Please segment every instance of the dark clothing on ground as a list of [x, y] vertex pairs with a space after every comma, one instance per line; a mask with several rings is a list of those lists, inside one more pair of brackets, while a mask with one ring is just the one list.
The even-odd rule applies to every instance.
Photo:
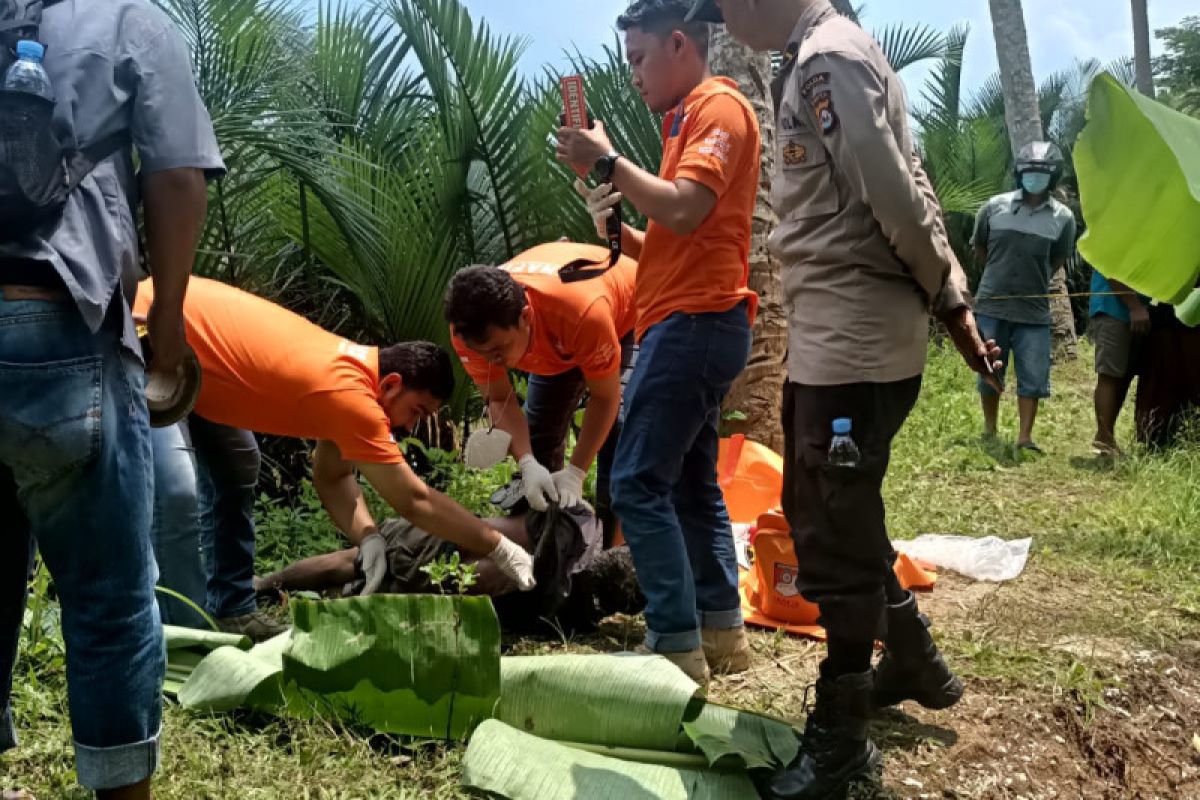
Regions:
[[[884, 505], [881, 490], [890, 458], [891, 443], [918, 399], [921, 376], [897, 382], [877, 384], [866, 383], [837, 386], [808, 386], [790, 382], [785, 385], [782, 417], [785, 435], [783, 508], [792, 530], [799, 566], [797, 583], [804, 598], [821, 606], [821, 622], [834, 638], [873, 641], [884, 633], [885, 588], [895, 555], [887, 533]], [[853, 426], [851, 435], [861, 454], [857, 468], [834, 467], [827, 463], [834, 418], [849, 417]]]
[[[616, 613], [638, 613], [644, 605], [627, 548], [601, 550], [601, 527], [596, 517], [580, 506], [565, 512], [529, 513], [526, 518], [526, 531], [534, 553], [534, 572], [539, 584], [532, 592], [512, 592], [492, 598], [502, 625], [508, 632], [546, 632], [556, 625], [566, 631], [582, 632], [592, 630], [603, 617]], [[459, 552], [458, 547], [423, 530], [404, 519], [391, 518], [378, 527], [386, 542], [389, 573], [379, 591], [398, 594], [435, 593], [441, 591], [422, 568], [440, 558]], [[363, 585], [361, 554], [355, 564], [357, 579], [346, 588], [347, 594], [358, 594]]]

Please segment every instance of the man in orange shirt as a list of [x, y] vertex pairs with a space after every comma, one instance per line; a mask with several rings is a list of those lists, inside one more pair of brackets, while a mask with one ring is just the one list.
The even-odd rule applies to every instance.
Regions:
[[[394, 428], [406, 429], [437, 410], [454, 389], [448, 354], [429, 342], [411, 342], [380, 349], [352, 343], [271, 302], [216, 281], [193, 278], [183, 307], [186, 336], [200, 363], [203, 377], [191, 424], [206, 502], [202, 536], [209, 559], [207, 608], [226, 628], [262, 638], [272, 632], [255, 613], [253, 503], [259, 456], [251, 432], [318, 440], [313, 456], [313, 484], [333, 523], [361, 550], [368, 594], [386, 578], [387, 563], [384, 542], [368, 509], [355, 472], [361, 473], [400, 516], [474, 555], [488, 557], [523, 589], [533, 586], [530, 556], [444, 495], [426, 486], [406, 464], [391, 434]], [[134, 314], [145, 314], [153, 302], [153, 288], [147, 281], [139, 288]], [[198, 550], [194, 545], [171, 555], [199, 565]], [[180, 521], [155, 520], [158, 530]]]
[[[559, 241], [532, 248], [501, 267], [471, 266], [454, 275], [445, 294], [444, 311], [461, 361], [486, 398], [493, 425], [513, 436], [509, 451], [520, 464], [524, 495], [533, 509], [544, 510], [551, 501], [570, 508], [582, 498], [584, 480], [593, 460], [597, 458], [597, 514], [604, 525], [606, 544], [613, 538], [608, 483], [618, 432], [622, 385], [635, 354], [632, 338], [635, 316], [634, 287], [637, 263], [622, 256], [613, 267], [590, 279], [568, 283], [559, 276], [562, 269], [576, 262], [607, 262], [608, 251], [602, 247]], [[566, 433], [586, 389], [588, 400], [582, 426], [570, 463], [565, 465]], [[519, 370], [530, 374], [524, 412], [516, 399], [506, 369]]]
[[746, 670], [749, 653], [741, 618], [735, 553], [729, 519], [716, 478], [721, 403], [748, 359], [757, 296], [747, 288], [751, 221], [759, 177], [760, 139], [755, 113], [732, 81], [713, 77], [707, 67], [708, 25], [683, 21], [691, 3], [680, 0], [638, 0], [618, 19], [636, 87], [653, 112], [665, 114], [663, 159], [657, 178], [614, 151], [599, 121], [593, 130], [559, 129], [559, 157], [577, 169], [593, 169], [612, 179], [586, 194], [599, 230], [622, 195], [650, 220], [646, 232], [623, 228], [624, 249], [639, 261], [636, 290], [639, 359], [625, 395], [626, 418], [615, 458], [612, 497], [647, 600], [647, 648], [665, 655], [700, 683], [711, 673]]

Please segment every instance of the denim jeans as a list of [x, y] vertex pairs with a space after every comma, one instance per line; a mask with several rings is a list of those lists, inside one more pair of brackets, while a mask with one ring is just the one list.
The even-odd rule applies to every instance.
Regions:
[[32, 549], [36, 546], [50, 571], [61, 604], [69, 703], [79, 783], [92, 790], [132, 785], [149, 777], [157, 766], [165, 653], [154, 588], [157, 575], [150, 539], [153, 475], [142, 364], [120, 345], [121, 301], [116, 299], [101, 330], [93, 335], [74, 306], [67, 302], [0, 300], [0, 522], [0, 688], [3, 705], [0, 751], [16, 744], [9, 703]]
[[255, 563], [255, 529], [253, 513], [261, 456], [253, 432], [218, 424], [193, 414], [189, 419], [189, 428], [199, 467], [199, 515], [202, 549], [207, 576], [207, 611], [217, 618], [235, 617], [256, 610], [253, 582]]
[[735, 549], [730, 522], [716, 475], [721, 404], [748, 359], [752, 337], [744, 303], [722, 313], [676, 314], [647, 330], [625, 398], [626, 416], [616, 453], [612, 479], [614, 507], [632, 554], [641, 588], [646, 597], [647, 647], [658, 652], [682, 652], [700, 647], [700, 628], [727, 629], [742, 625]]
[[[187, 596], [216, 618], [236, 617], [256, 610], [253, 585], [255, 548], [254, 505], [261, 458], [257, 443], [252, 432], [218, 424], [192, 414], [178, 435], [155, 435], [156, 476], [156, 512], [153, 530], [156, 554], [163, 572], [163, 585]], [[191, 442], [191, 453], [186, 451], [186, 440]], [[193, 453], [195, 468], [188, 469]]]
[[[160, 585], [181, 594], [202, 610], [206, 602], [206, 575], [201, 556], [201, 540], [199, 522], [196, 461], [185, 422], [152, 430], [155, 483], [152, 540], [160, 575]], [[157, 598], [163, 623], [187, 627], [208, 628], [207, 623], [193, 608], [175, 598], [160, 593]]]
[[[565, 463], [566, 439], [571, 423], [586, 390], [586, 381], [580, 369], [575, 369], [554, 376], [530, 375], [524, 410], [530, 433], [532, 452], [537, 461], [553, 472], [563, 469]], [[611, 471], [625, 412], [623, 398], [618, 415], [596, 458], [596, 515], [603, 525], [605, 547], [611, 546], [615, 531], [615, 516], [612, 511], [611, 490]], [[621, 373], [622, 395], [637, 362], [638, 348], [631, 335], [621, 342]]]

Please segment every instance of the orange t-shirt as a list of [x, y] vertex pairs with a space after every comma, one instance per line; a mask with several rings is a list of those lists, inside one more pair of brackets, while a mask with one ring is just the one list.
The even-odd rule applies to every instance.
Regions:
[[735, 82], [721, 76], [703, 82], [663, 119], [664, 150], [659, 177], [670, 182], [682, 177], [712, 189], [719, 199], [710, 214], [692, 234], [683, 237], [652, 221], [647, 228], [637, 276], [638, 340], [652, 326], [677, 312], [692, 313], [721, 312], [747, 300], [750, 321], [757, 315], [758, 295], [747, 288], [751, 225], [760, 175], [760, 136], [757, 118], [748, 101], [737, 91]]
[[[560, 268], [577, 259], [608, 262], [609, 251], [604, 247], [566, 242], [552, 242], [527, 250], [503, 266], [524, 289], [531, 313], [531, 334], [529, 347], [515, 368], [535, 375], [552, 376], [577, 368], [589, 379], [604, 378], [620, 370], [620, 340], [634, 329], [636, 311], [634, 298], [637, 261], [622, 256], [613, 267], [597, 278], [565, 284], [558, 275]], [[504, 368], [493, 365], [469, 349], [458, 337], [454, 337], [454, 345], [466, 371], [478, 385], [483, 386], [506, 373]]]
[[[346, 460], [371, 463], [403, 463], [403, 458], [391, 434], [390, 422], [378, 401], [379, 383], [378, 349], [352, 343], [271, 302], [218, 281], [193, 276], [184, 302], [185, 334], [202, 367], [202, 384], [194, 411], [213, 422], [267, 434], [333, 441]], [[148, 279], [140, 284], [134, 307], [135, 314], [145, 315], [153, 301], [153, 286]]]

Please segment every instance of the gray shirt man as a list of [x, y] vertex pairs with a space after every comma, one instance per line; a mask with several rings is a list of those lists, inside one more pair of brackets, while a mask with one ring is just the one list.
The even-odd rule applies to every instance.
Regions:
[[986, 264], [978, 292], [977, 313], [1014, 323], [1048, 326], [1052, 323], [1049, 294], [1052, 275], [1071, 257], [1075, 244], [1076, 224], [1072, 211], [1051, 196], [1035, 208], [1025, 203], [1023, 191], [1019, 190], [994, 197], [978, 211], [972, 244], [986, 250]]
[[211, 121], [197, 91], [187, 48], [175, 25], [158, 9], [144, 0], [63, 0], [44, 9], [40, 39], [49, 43], [44, 64], [56, 94], [55, 127], [60, 140], [82, 147], [124, 130], [132, 143], [97, 165], [68, 198], [62, 219], [31, 233], [20, 243], [0, 243], [0, 256], [44, 260], [59, 274], [90, 330], [98, 331], [119, 289], [124, 299], [124, 343], [140, 358], [128, 308], [140, 275], [136, 214], [139, 195], [133, 150], [142, 173], [182, 168], [199, 168], [214, 176], [225, 171]]
[[914, 150], [904, 89], [876, 42], [858, 26], [837, 14], [828, 2], [816, 2], [801, 17], [786, 50], [784, 66], [772, 87], [779, 124], [773, 201], [781, 220], [769, 244], [784, 266], [782, 277], [790, 314], [788, 368], [790, 381], [811, 385], [896, 382], [922, 373], [928, 345], [929, 310], [948, 311], [969, 304], [966, 278], [951, 249], [936, 198]]

